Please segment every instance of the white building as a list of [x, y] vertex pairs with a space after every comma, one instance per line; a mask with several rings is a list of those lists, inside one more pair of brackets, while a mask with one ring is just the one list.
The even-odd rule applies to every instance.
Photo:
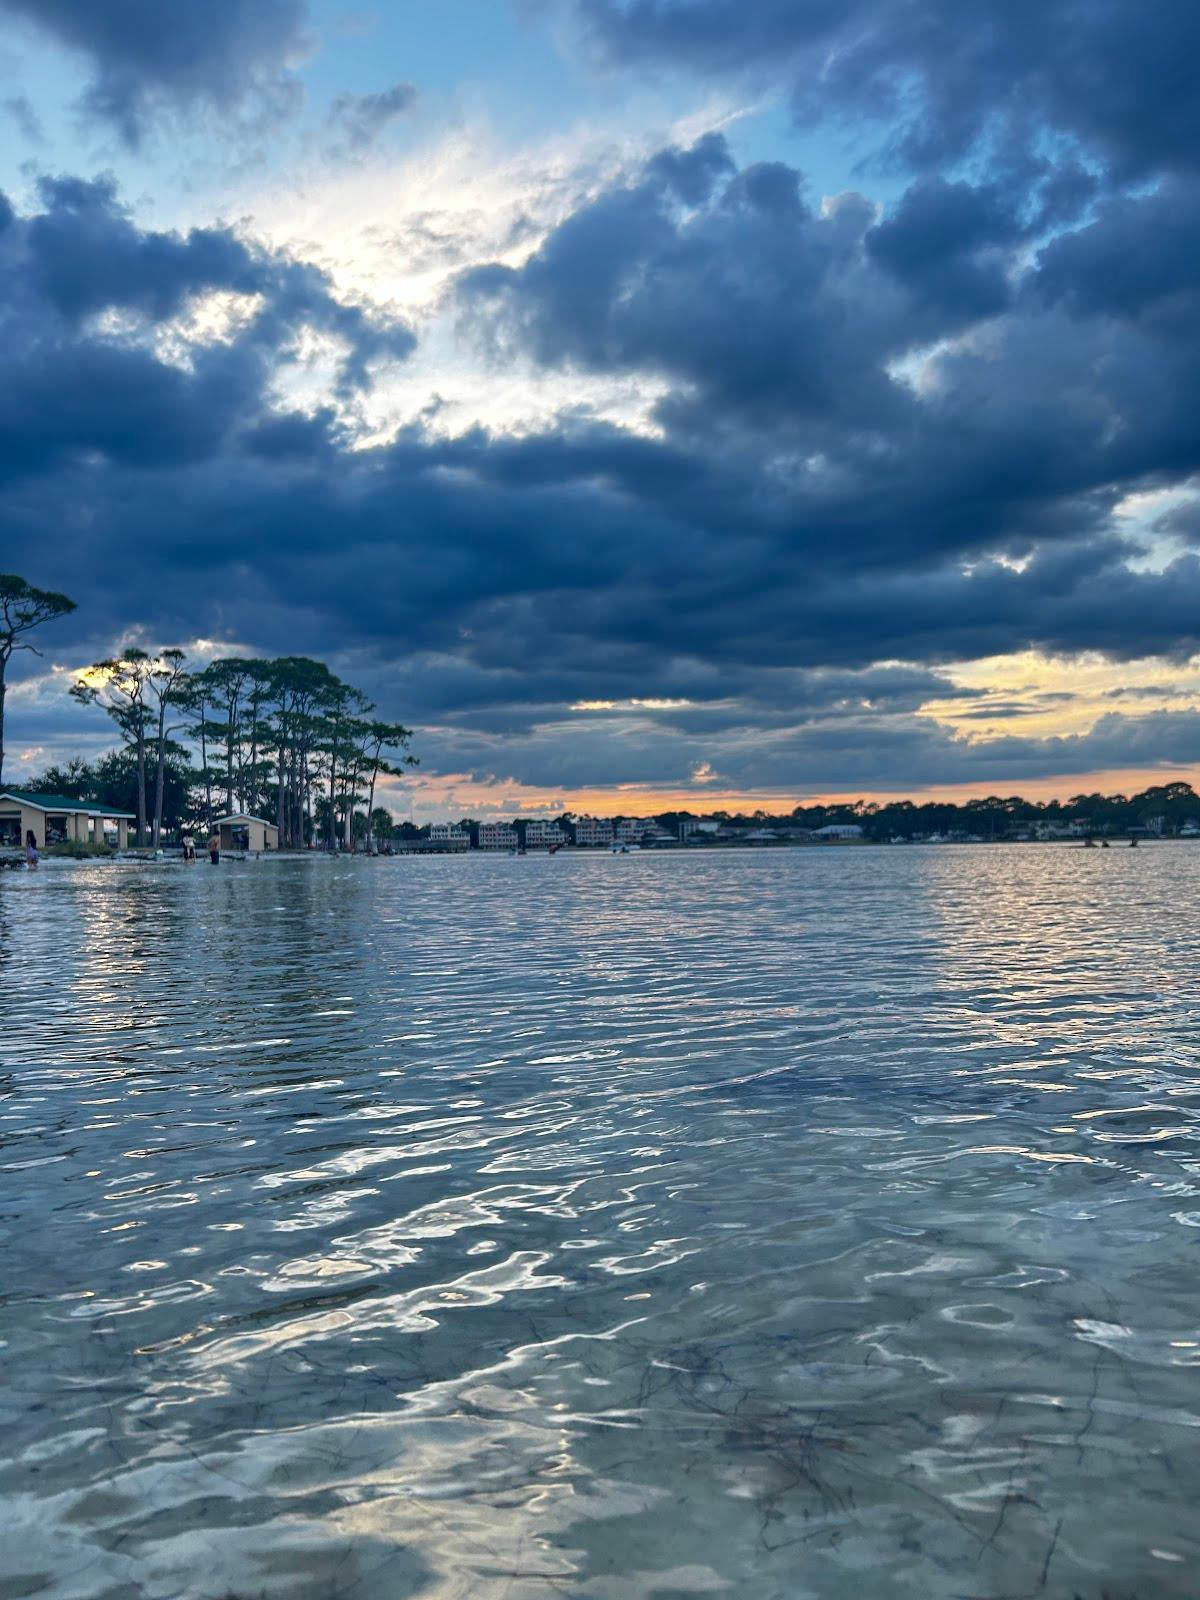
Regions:
[[1033, 824], [1034, 837], [1038, 840], [1044, 842], [1079, 837], [1083, 831], [1079, 824], [1039, 820]]
[[613, 825], [611, 819], [605, 818], [581, 817], [575, 821], [575, 842], [580, 847], [608, 847], [613, 841]]
[[861, 826], [856, 824], [830, 824], [816, 830], [815, 835], [818, 839], [833, 840], [854, 840], [863, 838], [863, 830]]
[[478, 847], [484, 850], [514, 850], [517, 846], [517, 833], [509, 824], [490, 822], [479, 824]]
[[635, 818], [622, 818], [617, 821], [614, 836], [616, 841], [622, 843], [631, 843], [640, 841], [647, 826], [645, 819]]
[[529, 820], [525, 826], [525, 842], [528, 849], [560, 847], [568, 843], [568, 837], [558, 823], [541, 820]]
[[445, 849], [468, 849], [470, 841], [468, 832], [451, 823], [435, 823], [430, 826], [429, 835], [430, 843]]

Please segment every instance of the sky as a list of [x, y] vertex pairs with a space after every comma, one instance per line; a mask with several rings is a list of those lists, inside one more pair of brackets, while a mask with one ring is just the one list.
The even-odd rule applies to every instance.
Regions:
[[6, 781], [109, 746], [109, 726], [66, 694], [79, 668], [121, 646], [321, 657], [414, 731], [421, 767], [386, 798], [404, 816], [792, 806], [811, 797], [1111, 791], [1200, 775], [1200, 101], [1193, 89], [1200, 11], [1190, 0], [447, 0], [0, 1], [0, 566], [74, 597], [79, 610], [22, 658], [8, 701]]

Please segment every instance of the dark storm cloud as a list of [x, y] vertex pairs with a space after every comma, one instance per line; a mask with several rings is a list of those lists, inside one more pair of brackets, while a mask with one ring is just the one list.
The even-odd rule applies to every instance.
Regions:
[[[496, 360], [515, 347], [543, 365], [606, 374], [640, 372], [670, 385], [656, 412], [670, 452], [721, 460], [729, 483], [740, 478], [728, 525], [733, 539], [767, 538], [778, 560], [802, 552], [821, 567], [901, 566], [1001, 550], [1025, 555], [1036, 543], [1102, 533], [1122, 493], [1200, 469], [1200, 439], [1191, 423], [1200, 385], [1197, 332], [1200, 292], [1184, 276], [1191, 185], [1133, 202], [1112, 196], [1078, 232], [1038, 236], [1041, 214], [1024, 212], [1009, 187], [920, 178], [882, 218], [861, 196], [844, 196], [817, 211], [804, 202], [800, 175], [778, 164], [733, 172], [710, 139], [704, 188], [683, 205], [657, 160], [633, 181], [605, 190], [554, 230], [522, 267], [486, 266], [464, 274], [457, 289], [465, 323]], [[1163, 234], [1163, 260], [1139, 261], [1129, 207], [1141, 205]], [[678, 496], [679, 473], [663, 491]]]
[[[340, 349], [341, 386], [348, 391], [364, 384], [371, 362], [406, 356], [415, 342], [410, 331], [336, 299], [322, 274], [310, 267], [269, 253], [222, 229], [195, 230], [186, 235], [141, 230], [120, 206], [111, 182], [58, 178], [41, 183], [42, 210], [27, 218], [16, 217], [5, 201], [0, 215], [0, 483], [88, 463], [95, 470], [138, 466], [150, 471], [210, 459], [225, 440], [244, 430], [269, 451], [265, 394], [272, 377], [306, 330], [328, 335]], [[213, 293], [246, 297], [246, 314], [233, 337], [190, 348], [186, 362], [167, 361], [155, 348], [152, 335], [198, 297]]]
[[[557, 231], [521, 272], [490, 268], [463, 281], [473, 317], [502, 317], [501, 337], [523, 339], [543, 360], [666, 374], [675, 382], [659, 439], [579, 420], [542, 434], [429, 439], [414, 429], [375, 449], [347, 449], [332, 412], [281, 413], [267, 393], [301, 330], [314, 327], [340, 339], [346, 392], [364, 383], [372, 361], [405, 354], [413, 336], [336, 300], [321, 275], [216, 228], [182, 236], [139, 229], [106, 183], [47, 182], [38, 215], [0, 217], [0, 468], [12, 485], [0, 504], [6, 542], [40, 573], [44, 527], [56, 528], [95, 629], [153, 617], [160, 629], [253, 640], [268, 650], [355, 640], [368, 652], [441, 651], [484, 672], [560, 683], [557, 699], [695, 694], [672, 686], [679, 661], [702, 662], [748, 705], [759, 704], [751, 674], [898, 659], [934, 663], [1028, 646], [1134, 655], [1196, 648], [1200, 592], [1194, 560], [1160, 574], [1131, 572], [1107, 518], [1117, 496], [1195, 464], [1194, 378], [1186, 351], [1162, 351], [1156, 328], [1065, 308], [1063, 259], [1049, 288], [1039, 264], [980, 349], [962, 345], [937, 359], [927, 393], [888, 376], [914, 303], [894, 278], [897, 261], [911, 279], [922, 225], [968, 254], [1013, 234], [991, 201], [897, 208], [910, 237], [885, 267], [870, 243], [885, 225], [858, 199], [819, 215], [803, 203], [796, 175], [778, 167], [735, 173], [720, 141], [662, 154], [636, 183], [606, 193]], [[212, 290], [251, 298], [253, 309], [232, 335], [167, 361], [147, 334]], [[937, 307], [921, 286], [925, 333], [959, 325], [960, 307]], [[785, 290], [793, 257], [812, 304], [792, 308]], [[114, 548], [153, 549], [153, 560], [114, 568]], [[1029, 559], [1021, 572], [993, 558], [1007, 544]], [[718, 307], [738, 331], [722, 341]]]
[[[334, 659], [390, 713], [420, 725], [426, 767], [560, 787], [606, 782], [685, 783], [700, 769], [736, 786], [842, 788], [994, 780], [1200, 758], [1200, 712], [1105, 717], [1084, 736], [971, 740], [938, 725], [922, 708], [955, 697], [945, 666], [1023, 649], [1183, 660], [1200, 649], [1200, 556], [1145, 571], [1136, 526], [1116, 511], [1129, 496], [1172, 492], [1157, 534], [1194, 546], [1195, 503], [1176, 504], [1200, 471], [1200, 290], [1190, 269], [1200, 228], [1190, 109], [1163, 103], [1142, 124], [1129, 108], [1145, 89], [1104, 77], [1126, 7], [904, 5], [595, 4], [588, 14], [614, 52], [793, 75], [837, 47], [816, 84], [827, 110], [884, 109], [892, 80], [878, 63], [888, 40], [919, 93], [889, 126], [923, 168], [887, 209], [856, 193], [822, 202], [784, 161], [738, 166], [720, 136], [655, 154], [640, 170], [591, 192], [519, 265], [489, 264], [459, 277], [452, 306], [490, 361], [655, 385], [654, 432], [639, 434], [571, 410], [538, 432], [436, 436], [415, 425], [364, 449], [345, 421], [376, 365], [407, 353], [411, 332], [339, 300], [321, 274], [219, 228], [178, 235], [139, 229], [109, 185], [54, 180], [33, 217], [0, 206], [0, 529], [9, 565], [82, 601], [58, 636], [72, 652], [107, 649], [131, 623], [160, 641], [201, 637]], [[280, 380], [310, 330], [340, 347], [340, 394], [303, 415], [279, 400]], [[207, 294], [231, 296], [244, 310], [220, 340], [165, 333]], [[957, 695], [972, 725], [1028, 710], [1028, 694], [1009, 702]], [[1063, 41], [1045, 38], [1044, 14], [1071, 34], [1098, 96], [1089, 111]], [[1190, 22], [1173, 14], [1130, 45], [1132, 62]], [[1024, 17], [1046, 51], [1025, 81], [1026, 42], [1009, 15]], [[939, 25], [954, 76], [926, 81]], [[1001, 160], [980, 160], [979, 134], [1009, 135]]]
[[651, 161], [639, 181], [605, 191], [559, 226], [523, 268], [480, 267], [461, 280], [462, 302], [484, 327], [524, 346], [544, 364], [576, 364], [597, 372], [659, 372], [697, 390], [702, 400], [755, 424], [803, 417], [811, 425], [884, 425], [909, 407], [908, 395], [882, 369], [887, 359], [940, 332], [946, 319], [923, 314], [863, 252], [863, 238], [874, 214], [864, 202], [848, 201], [828, 216], [815, 216], [801, 196], [799, 173], [779, 164], [762, 164], [734, 173], [723, 140], [710, 137], [701, 188], [682, 197], [674, 165]]
[[957, 320], [972, 321], [994, 315], [1004, 309], [1010, 298], [1006, 253], [1023, 234], [1009, 197], [1000, 191], [935, 177], [916, 184], [907, 192], [893, 214], [867, 233], [867, 252], [922, 301], [929, 302]]
[[884, 126], [882, 137], [909, 162], [928, 168], [959, 160], [984, 137], [1011, 159], [1037, 158], [1049, 132], [1078, 141], [1123, 179], [1165, 169], [1195, 169], [1200, 156], [1200, 104], [1194, 92], [1193, 65], [1200, 46], [1200, 9], [1185, 0], [1165, 0], [1149, 7], [1135, 0], [885, 0], [570, 0], [595, 44], [613, 62], [678, 67], [710, 75], [748, 74], [790, 87], [797, 116], [810, 123], [832, 116], [872, 120]]
[[[562, 723], [502, 736], [439, 727], [423, 734], [422, 746], [440, 771], [462, 773], [480, 782], [501, 780], [516, 771], [529, 783], [556, 789], [609, 784], [618, 766], [624, 782], [660, 788], [691, 784], [698, 767], [710, 769], [711, 782], [741, 791], [908, 790], [922, 785], [988, 783], [1010, 792], [1030, 778], [1126, 768], [1177, 768], [1200, 762], [1200, 712], [1182, 711], [1130, 716], [1106, 714], [1088, 734], [1046, 738], [1013, 735], [972, 741], [924, 717], [822, 719], [766, 730], [752, 724], [722, 734], [690, 733], [667, 718], [625, 717], [572, 726]], [[703, 786], [694, 789], [694, 807], [704, 809]], [[629, 807], [640, 809], [634, 794]]]
[[1195, 333], [1197, 261], [1200, 257], [1200, 179], [1168, 180], [1153, 192], [1111, 199], [1091, 224], [1053, 239], [1042, 251], [1034, 284], [1044, 299], [1078, 317], [1111, 316], [1143, 322], [1152, 318], [1176, 331], [1181, 313], [1190, 332]]
[[[1187, 352], [1155, 356], [1157, 332], [1114, 316], [1085, 318], [1033, 274], [981, 348], [960, 347], [939, 358], [927, 393], [888, 376], [912, 309], [895, 261], [911, 279], [921, 225], [964, 252], [998, 247], [1014, 230], [990, 200], [896, 211], [910, 230], [904, 251], [883, 266], [871, 246], [884, 225], [857, 199], [819, 215], [803, 203], [796, 175], [778, 167], [735, 174], [719, 140], [694, 152], [664, 152], [637, 183], [604, 194], [556, 233], [520, 273], [491, 269], [464, 282], [474, 317], [504, 314], [503, 337], [526, 339], [544, 360], [665, 373], [675, 381], [662, 439], [583, 422], [524, 437], [427, 438], [413, 429], [374, 449], [347, 450], [332, 412], [281, 413], [268, 402], [268, 385], [304, 327], [335, 334], [346, 349], [343, 384], [352, 393], [374, 360], [405, 353], [412, 335], [337, 301], [320, 275], [218, 229], [177, 236], [138, 229], [107, 185], [58, 180], [44, 186], [42, 212], [0, 230], [0, 283], [6, 339], [0, 363], [0, 465], [14, 485], [0, 506], [8, 542], [36, 561], [43, 526], [61, 529], [94, 624], [155, 616], [165, 628], [253, 639], [266, 648], [352, 637], [370, 651], [440, 650], [489, 672], [561, 678], [559, 698], [670, 695], [674, 661], [704, 661], [754, 701], [746, 673], [903, 659], [931, 663], [1033, 645], [1130, 655], [1195, 648], [1200, 595], [1195, 564], [1181, 560], [1165, 575], [1132, 572], [1107, 521], [1114, 499], [1196, 461]], [[232, 336], [168, 362], [144, 336], [209, 290], [253, 297], [254, 310]], [[154, 549], [154, 562], [115, 573], [111, 551], [124, 542]], [[934, 309], [921, 286], [926, 334], [958, 325], [960, 307]], [[792, 258], [812, 304], [791, 308], [785, 291]], [[1005, 544], [1030, 558], [1021, 572], [992, 558]], [[722, 345], [717, 307], [738, 331]], [[575, 271], [574, 227], [588, 238]], [[779, 401], [756, 402], [756, 382]]]
[[206, 0], [202, 3], [169, 4], [159, 0], [0, 0], [0, 13], [23, 19], [90, 61], [94, 75], [86, 100], [90, 111], [113, 122], [130, 145], [139, 142], [148, 117], [161, 105], [232, 107], [253, 96], [277, 99], [288, 92], [287, 63], [302, 45], [308, 12], [307, 0]]

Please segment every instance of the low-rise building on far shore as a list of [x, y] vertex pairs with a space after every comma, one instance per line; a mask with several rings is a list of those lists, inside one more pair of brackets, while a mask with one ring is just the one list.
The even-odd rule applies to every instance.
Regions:
[[574, 821], [575, 842], [578, 847], [609, 847], [613, 841], [613, 827], [612, 820], [608, 818], [580, 817]]
[[32, 832], [40, 849], [54, 844], [77, 843], [97, 845], [109, 843], [120, 849], [127, 848], [129, 823], [134, 819], [132, 814], [86, 801], [20, 789], [0, 787], [0, 848], [18, 848], [24, 845], [28, 833]]
[[568, 837], [558, 823], [534, 819], [525, 823], [525, 844], [528, 849], [545, 849], [562, 847], [569, 842]]
[[277, 825], [264, 819], [247, 814], [232, 814], [214, 820], [212, 825], [219, 837], [221, 851], [249, 851], [259, 852], [278, 849], [279, 834]]
[[485, 850], [513, 850], [517, 848], [517, 835], [515, 829], [508, 824], [492, 822], [479, 823], [478, 836], [478, 848]]
[[646, 822], [641, 837], [641, 841], [644, 846], [669, 847], [677, 845], [679, 841], [677, 834], [662, 825], [653, 818]]
[[720, 822], [715, 818], [691, 817], [681, 820], [679, 827], [679, 837], [685, 842], [692, 837], [707, 839], [715, 838], [720, 830]]
[[470, 845], [470, 833], [453, 823], [433, 823], [429, 829], [429, 840], [431, 844], [446, 850], [467, 850]]

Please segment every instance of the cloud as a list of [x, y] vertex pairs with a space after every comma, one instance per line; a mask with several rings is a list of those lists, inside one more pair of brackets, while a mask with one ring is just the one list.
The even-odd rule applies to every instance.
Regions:
[[0, 12], [29, 22], [67, 48], [85, 55], [95, 73], [85, 99], [88, 111], [114, 124], [128, 144], [137, 146], [155, 113], [167, 107], [187, 109], [202, 106], [226, 111], [253, 102], [278, 106], [293, 97], [297, 87], [287, 68], [304, 44], [308, 0], [205, 0], [204, 4], [171, 5], [139, 0], [0, 0]]
[[[479, 266], [461, 275], [457, 291], [463, 322], [494, 362], [516, 354], [563, 372], [640, 375], [668, 384], [654, 415], [666, 438], [657, 460], [685, 454], [723, 462], [728, 520], [743, 540], [761, 534], [781, 561], [801, 555], [823, 574], [837, 566], [914, 566], [948, 557], [1024, 553], [1040, 542], [1105, 534], [1119, 497], [1200, 470], [1200, 452], [1186, 424], [1197, 399], [1194, 327], [1200, 296], [1175, 265], [1157, 264], [1141, 273], [1174, 273], [1175, 295], [1151, 317], [1134, 294], [1134, 226], [1114, 196], [1077, 232], [1051, 232], [1038, 256], [1036, 226], [1004, 187], [918, 179], [886, 215], [855, 194], [815, 208], [805, 202], [800, 174], [776, 163], [735, 171], [709, 160], [707, 194], [684, 201], [658, 162], [596, 194], [554, 230], [522, 265]], [[1125, 301], [1095, 299], [1120, 244], [1106, 233], [1122, 233], [1130, 250]], [[710, 519], [719, 508], [707, 466], [701, 474]], [[1192, 191], [1184, 187], [1175, 204], [1188, 209]], [[680, 508], [684, 473], [670, 490]]]
[[[270, 419], [270, 388], [314, 335], [331, 342], [336, 389], [347, 400], [368, 382], [372, 363], [402, 359], [413, 349], [414, 336], [405, 325], [339, 300], [318, 270], [269, 252], [223, 228], [197, 229], [185, 235], [140, 229], [122, 208], [111, 180], [45, 179], [40, 188], [42, 209], [26, 218], [0, 207], [0, 483], [37, 481], [57, 470], [163, 469], [212, 458], [231, 437], [245, 435], [249, 448]], [[241, 301], [247, 309], [228, 336], [188, 341], [182, 322], [188, 310], [215, 297]], [[162, 341], [174, 345], [168, 360]]]
[[926, 171], [959, 161], [983, 142], [998, 159], [1026, 164], [1043, 158], [1048, 135], [1072, 140], [1124, 180], [1164, 170], [1195, 170], [1200, 150], [1200, 115], [1189, 66], [1200, 47], [1200, 11], [1183, 3], [1147, 9], [1136, 0], [994, 0], [964, 6], [959, 0], [847, 0], [838, 4], [790, 0], [569, 0], [594, 49], [611, 64], [680, 68], [709, 77], [747, 76], [788, 87], [797, 119], [810, 124], [837, 119], [873, 124], [894, 155]]
[[29, 99], [23, 95], [7, 97], [3, 102], [3, 109], [15, 124], [23, 136], [30, 144], [37, 145], [44, 143], [44, 130], [36, 111]]
[[[501, 782], [516, 772], [530, 787], [582, 790], [610, 787], [618, 770], [623, 783], [652, 789], [693, 789], [698, 771], [706, 780], [738, 792], [902, 791], [938, 785], [993, 784], [1010, 791], [1029, 779], [1125, 769], [1174, 770], [1200, 763], [1200, 710], [1102, 716], [1086, 733], [1054, 737], [1005, 736], [989, 739], [967, 738], [923, 716], [826, 715], [772, 727], [748, 719], [722, 730], [697, 730], [678, 725], [672, 718], [629, 715], [593, 719], [579, 729], [551, 720], [524, 731], [501, 734], [436, 726], [421, 733], [422, 755], [435, 771], [462, 773], [476, 784]], [[702, 789], [696, 789], [693, 804], [704, 806]]]
[[[532, 371], [561, 399], [555, 416], [453, 429], [428, 405], [405, 427], [367, 431], [370, 386], [412, 356], [414, 332], [378, 305], [346, 299], [323, 271], [221, 225], [178, 233], [139, 226], [110, 180], [47, 179], [31, 215], [0, 204], [0, 534], [14, 566], [82, 601], [60, 638], [86, 659], [138, 624], [157, 642], [200, 636], [328, 657], [394, 714], [419, 725], [427, 768], [564, 788], [618, 782], [827, 788], [961, 782], [1191, 759], [1197, 725], [1187, 709], [1100, 718], [1083, 734], [973, 738], [960, 730], [1024, 717], [1026, 697], [987, 702], [957, 687], [956, 664], [1026, 650], [1185, 660], [1200, 649], [1200, 572], [1186, 488], [1200, 470], [1198, 291], [1187, 272], [1198, 209], [1193, 179], [1179, 174], [1130, 192], [1078, 179], [1079, 170], [919, 173], [887, 207], [858, 192], [821, 200], [787, 162], [738, 163], [720, 136], [566, 174], [535, 227], [510, 246], [507, 210], [489, 261], [437, 238], [438, 271], [458, 271], [443, 317], [458, 319], [477, 384], [498, 391]], [[1172, 505], [1180, 549], [1148, 569], [1129, 505]], [[427, 219], [399, 214], [379, 248], [408, 270], [407, 250], [431, 249]], [[635, 427], [602, 401], [633, 386], [649, 399]]]
[[1200, 179], [1169, 179], [1149, 193], [1113, 197], [1086, 226], [1056, 236], [1042, 249], [1034, 282], [1042, 298], [1080, 318], [1105, 315], [1170, 329], [1174, 333], [1194, 335], [1196, 304], [1195, 263], [1200, 252]]
[[371, 146], [390, 123], [411, 109], [417, 98], [417, 90], [411, 83], [400, 82], [383, 91], [361, 95], [344, 93], [336, 97], [330, 111], [330, 122], [351, 150], [361, 150]]

